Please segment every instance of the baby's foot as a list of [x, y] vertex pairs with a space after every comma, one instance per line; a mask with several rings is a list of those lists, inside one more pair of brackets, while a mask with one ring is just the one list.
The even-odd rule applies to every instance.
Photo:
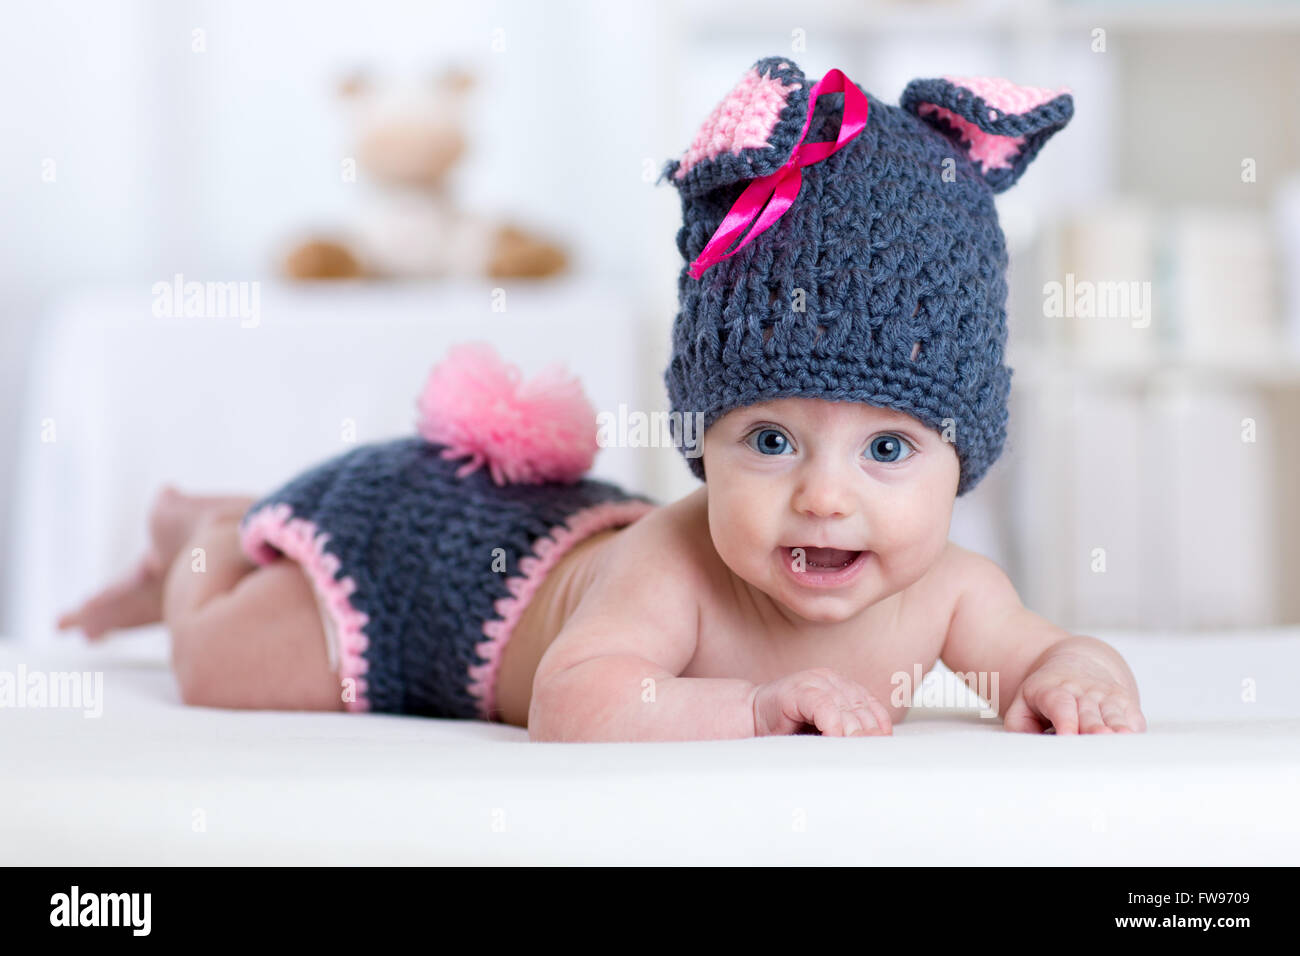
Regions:
[[155, 555], [151, 552], [140, 560], [130, 574], [92, 597], [75, 610], [61, 615], [58, 621], [59, 630], [79, 628], [93, 641], [112, 629], [141, 626], [161, 620], [163, 574]]
[[245, 497], [197, 496], [185, 495], [169, 484], [160, 489], [153, 502], [148, 521], [151, 546], [128, 575], [90, 598], [79, 609], [63, 614], [58, 621], [58, 629], [81, 628], [88, 638], [96, 639], [110, 630], [147, 625], [161, 620], [163, 585], [167, 572], [179, 551], [190, 539], [201, 520], [209, 514], [241, 514], [253, 500]]

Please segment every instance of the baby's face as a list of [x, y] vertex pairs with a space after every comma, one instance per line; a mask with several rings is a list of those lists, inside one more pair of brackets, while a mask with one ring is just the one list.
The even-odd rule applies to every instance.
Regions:
[[827, 623], [843, 621], [914, 583], [932, 566], [946, 546], [959, 477], [959, 463], [953, 445], [916, 419], [901, 412], [857, 403], [787, 397], [733, 410], [710, 426], [703, 441], [710, 532], [719, 555], [735, 574], [805, 620]]

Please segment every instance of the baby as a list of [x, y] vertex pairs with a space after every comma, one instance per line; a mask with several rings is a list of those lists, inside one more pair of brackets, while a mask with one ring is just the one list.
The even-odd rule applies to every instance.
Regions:
[[317, 466], [261, 499], [191, 497], [165, 487], [151, 509], [149, 553], [131, 575], [59, 621], [95, 637], [111, 629], [163, 620], [171, 632], [173, 665], [185, 703], [217, 707], [365, 711], [504, 720], [546, 741], [719, 739], [812, 732], [837, 736], [889, 734], [912, 703], [911, 679], [942, 661], [984, 696], [1010, 731], [1065, 734], [1145, 731], [1135, 679], [1119, 654], [1096, 638], [1072, 635], [1025, 609], [997, 564], [947, 541], [954, 500], [974, 487], [1003, 448], [1010, 372], [1003, 364], [1007, 254], [991, 196], [1013, 184], [1041, 146], [1073, 113], [1069, 92], [1017, 87], [1001, 80], [950, 78], [912, 81], [897, 108], [877, 101], [834, 69], [812, 87], [787, 58], [760, 59], [708, 119], [688, 151], [664, 170], [682, 196], [680, 305], [667, 375], [675, 441], [703, 487], [666, 507], [586, 475], [595, 453], [594, 413], [575, 382], [550, 370], [528, 383], [486, 347], [457, 347], [433, 370], [420, 401], [419, 435], [361, 447]]

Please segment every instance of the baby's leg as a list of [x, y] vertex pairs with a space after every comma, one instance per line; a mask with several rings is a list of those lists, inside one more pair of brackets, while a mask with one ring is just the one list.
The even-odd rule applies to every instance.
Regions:
[[165, 578], [162, 615], [172, 635], [172, 662], [185, 704], [229, 708], [283, 710], [343, 710], [342, 695], [337, 673], [330, 666], [325, 634], [313, 588], [299, 564], [287, 558], [259, 567], [244, 556], [238, 540], [238, 514], [213, 514], [201, 521], [189, 542], [180, 548]]
[[58, 621], [59, 629], [80, 628], [90, 640], [97, 640], [111, 631], [156, 623], [162, 619], [162, 600], [164, 579], [179, 550], [192, 536], [199, 522], [212, 514], [242, 514], [255, 502], [254, 498], [242, 496], [200, 496], [184, 494], [172, 486], [164, 486], [155, 496], [148, 519], [149, 545], [145, 553], [125, 576], [87, 599], [78, 607], [61, 615]]

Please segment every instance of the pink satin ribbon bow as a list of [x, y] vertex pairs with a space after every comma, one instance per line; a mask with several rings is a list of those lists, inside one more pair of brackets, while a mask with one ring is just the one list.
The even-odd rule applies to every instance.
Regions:
[[[790, 159], [776, 172], [754, 180], [739, 197], [689, 270], [690, 275], [697, 280], [712, 265], [737, 253], [780, 218], [793, 203], [802, 185], [801, 167], [821, 161], [842, 147], [866, 127], [869, 104], [861, 90], [838, 69], [831, 69], [811, 90], [805, 122]], [[845, 93], [839, 134], [834, 142], [804, 143], [818, 95], [840, 91]], [[723, 252], [737, 236], [749, 229], [752, 224], [753, 230], [731, 251]]]

